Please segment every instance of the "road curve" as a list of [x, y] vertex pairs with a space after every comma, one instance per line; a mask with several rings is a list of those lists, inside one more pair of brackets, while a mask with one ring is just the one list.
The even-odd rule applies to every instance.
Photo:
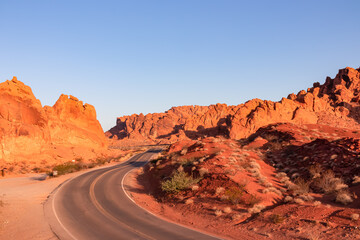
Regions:
[[121, 239], [149, 239], [153, 240], [162, 239], [220, 239], [215, 237], [172, 223], [160, 219], [139, 207], [128, 197], [123, 186], [123, 180], [126, 174], [133, 169], [141, 166], [145, 164], [157, 150], [151, 150], [132, 157], [126, 162], [110, 167], [100, 169], [85, 173], [66, 182], [58, 187], [50, 196], [44, 207], [45, 215], [54, 233], [61, 239], [81, 240], [100, 239], [104, 240]]

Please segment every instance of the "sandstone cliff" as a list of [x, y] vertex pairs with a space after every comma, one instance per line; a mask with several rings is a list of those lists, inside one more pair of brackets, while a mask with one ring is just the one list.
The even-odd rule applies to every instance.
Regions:
[[76, 157], [88, 157], [91, 155], [96, 156], [95, 151], [100, 151], [107, 148], [107, 140], [99, 123], [96, 118], [96, 113], [93, 106], [85, 104], [74, 97], [65, 95], [61, 95], [59, 99], [53, 107], [46, 106], [42, 107], [41, 103], [34, 95], [30, 87], [19, 81], [14, 77], [11, 81], [7, 81], [0, 84], [0, 167], [21, 162], [34, 163], [40, 163], [44, 164], [59, 161], [59, 162], [72, 159]]
[[322, 124], [341, 127], [359, 129], [360, 113], [360, 69], [347, 68], [341, 69], [334, 79], [328, 77], [323, 85], [315, 82], [311, 88], [301, 91], [297, 94], [292, 94], [278, 102], [255, 99], [236, 106], [228, 106], [224, 104], [219, 104], [207, 106], [188, 106], [174, 107], [164, 113], [132, 115], [118, 118], [116, 126], [109, 130], [106, 135], [111, 138], [126, 141], [132, 140], [140, 142], [149, 141], [156, 143], [177, 141], [178, 139], [189, 138], [193, 139], [204, 136], [212, 136], [223, 135], [235, 139], [247, 137], [263, 126], [274, 123], [285, 122], [300, 124]]

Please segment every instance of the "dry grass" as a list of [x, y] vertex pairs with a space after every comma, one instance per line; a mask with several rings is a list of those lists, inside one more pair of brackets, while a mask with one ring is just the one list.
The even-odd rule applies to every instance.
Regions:
[[250, 167], [254, 169], [261, 169], [260, 165], [255, 161], [250, 161], [249, 164]]
[[248, 212], [252, 214], [259, 213], [265, 208], [265, 206], [260, 204], [255, 204], [253, 207], [248, 209]]
[[186, 155], [188, 151], [188, 148], [185, 148], [181, 150], [180, 155]]
[[306, 179], [300, 178], [298, 178], [294, 180], [295, 187], [294, 192], [295, 195], [299, 195], [309, 193], [310, 188], [310, 184], [311, 182], [304, 180]]
[[236, 221], [242, 218], [244, 216], [240, 214], [233, 214], [231, 217], [232, 220], [235, 221]]
[[218, 195], [224, 192], [226, 190], [222, 187], [217, 187], [219, 188], [216, 188], [215, 194]]
[[343, 191], [339, 191], [336, 195], [336, 197], [335, 201], [343, 204], [346, 205], [352, 202], [353, 202], [353, 200], [349, 192], [345, 190], [341, 190]]
[[305, 194], [301, 194], [303, 195], [300, 195], [297, 197], [305, 201], [310, 202], [314, 200], [314, 199], [311, 195]]
[[203, 176], [209, 174], [209, 170], [205, 168], [200, 168], [199, 171], [200, 176]]
[[287, 177], [287, 174], [284, 172], [280, 172], [278, 173], [277, 173], [275, 177], [281, 179]]
[[262, 193], [263, 191], [263, 193], [267, 193], [271, 192], [276, 194], [280, 196], [281, 196], [283, 195], [281, 191], [278, 189], [274, 187], [270, 187], [263, 189]]
[[353, 181], [353, 182], [351, 183], [356, 184], [360, 183], [360, 176], [354, 176]]
[[321, 176], [321, 174], [323, 171], [322, 167], [318, 164], [317, 164], [315, 165], [314, 165], [309, 168], [309, 172], [312, 178], [317, 178]]
[[231, 213], [232, 211], [233, 210], [229, 207], [225, 207], [223, 210], [224, 213]]
[[357, 221], [359, 218], [359, 214], [353, 213], [355, 214], [351, 214], [350, 219], [353, 221]]
[[284, 198], [284, 202], [292, 202], [293, 201], [293, 197], [289, 196], [287, 196]]
[[335, 175], [333, 171], [329, 170], [327, 170], [319, 177], [314, 180], [314, 185], [318, 188], [322, 190], [323, 192], [328, 193], [334, 192], [348, 187], [343, 181], [342, 179], [335, 177]]
[[220, 216], [224, 213], [220, 210], [215, 210], [215, 213], [214, 211], [215, 216], [219, 217]]
[[303, 204], [304, 202], [305, 201], [300, 198], [296, 198], [295, 197], [294, 202], [298, 204]]

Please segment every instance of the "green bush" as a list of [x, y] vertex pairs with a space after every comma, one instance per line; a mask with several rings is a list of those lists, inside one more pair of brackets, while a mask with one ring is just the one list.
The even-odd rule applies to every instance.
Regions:
[[84, 168], [83, 164], [76, 163], [70, 162], [69, 162], [62, 164], [58, 165], [53, 168], [53, 172], [56, 171], [58, 176], [78, 171]]
[[175, 193], [189, 188], [193, 185], [199, 182], [200, 178], [194, 178], [191, 176], [182, 171], [176, 171], [172, 177], [168, 180], [162, 182], [161, 185], [161, 189], [166, 192], [169, 193]]

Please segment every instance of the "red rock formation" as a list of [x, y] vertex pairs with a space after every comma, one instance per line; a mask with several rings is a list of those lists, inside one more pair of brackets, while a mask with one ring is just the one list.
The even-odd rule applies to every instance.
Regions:
[[83, 145], [95, 147], [103, 147], [106, 145], [106, 141], [103, 130], [96, 117], [96, 113], [95, 109], [92, 105], [86, 104], [84, 106], [83, 102], [72, 96], [65, 95], [61, 95], [53, 107], [45, 106], [46, 112], [49, 117], [49, 124], [52, 141], [60, 144], [73, 145]]
[[65, 95], [61, 95], [59, 99], [53, 107], [46, 106], [43, 108], [40, 101], [36, 99], [30, 87], [19, 81], [15, 77], [11, 80], [0, 84], [0, 165], [23, 161], [39, 162], [44, 161], [48, 162], [56, 159], [65, 160], [73, 159], [76, 156], [81, 157], [83, 152], [95, 152], [95, 150], [104, 149], [107, 143], [104, 133], [99, 123], [96, 118], [96, 113], [93, 106], [83, 103], [74, 97]]
[[0, 84], [0, 137], [1, 141], [0, 150], [0, 159], [10, 161], [16, 158], [21, 158], [24, 153], [31, 155], [40, 153], [44, 145], [48, 144], [50, 141], [50, 136], [49, 129], [47, 125], [48, 118], [39, 100], [35, 98], [30, 88], [19, 81], [14, 77], [12, 81], [7, 81]]
[[186, 137], [195, 138], [207, 135], [213, 136], [220, 135], [224, 135], [234, 139], [238, 139], [246, 137], [253, 133], [261, 127], [270, 124], [282, 122], [289, 122], [299, 124], [323, 124], [342, 127], [353, 128], [360, 128], [360, 107], [359, 103], [360, 97], [360, 69], [346, 68], [340, 70], [334, 79], [327, 77], [326, 81], [322, 86], [318, 83], [314, 83], [313, 87], [299, 92], [298, 94], [292, 94], [278, 102], [254, 99], [242, 104], [235, 106], [228, 106], [224, 104], [211, 105], [207, 107], [201, 106], [190, 106], [174, 107], [164, 113], [159, 113], [143, 115], [135, 115], [121, 117], [117, 119], [117, 125], [108, 131], [106, 135], [111, 138], [128, 140], [129, 139], [142, 141], [147, 140], [151, 140], [154, 142], [173, 142]]

